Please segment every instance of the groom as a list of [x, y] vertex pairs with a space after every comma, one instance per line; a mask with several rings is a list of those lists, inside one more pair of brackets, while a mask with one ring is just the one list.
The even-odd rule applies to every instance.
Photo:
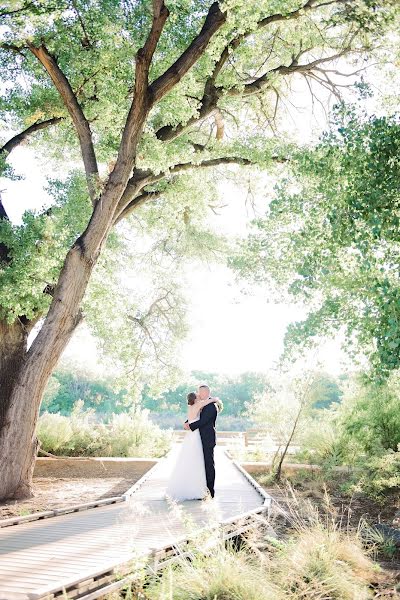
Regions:
[[[214, 448], [216, 444], [216, 439], [215, 424], [217, 416], [217, 409], [214, 402], [203, 407], [201, 411], [199, 420], [191, 423], [185, 422], [183, 427], [187, 430], [191, 429], [193, 431], [198, 428], [199, 430], [202, 443], [205, 466], [207, 487], [212, 498], [214, 498], [215, 471], [214, 456]], [[199, 400], [207, 400], [210, 396], [210, 388], [206, 385], [201, 385], [198, 389]]]

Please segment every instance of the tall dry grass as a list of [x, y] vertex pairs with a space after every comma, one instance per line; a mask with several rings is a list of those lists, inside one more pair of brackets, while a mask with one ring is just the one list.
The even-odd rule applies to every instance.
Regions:
[[[187, 555], [164, 569], [161, 574], [151, 574], [140, 596], [130, 597], [151, 600], [365, 600], [375, 597], [371, 583], [377, 583], [382, 576], [380, 567], [372, 560], [372, 548], [366, 551], [359, 531], [353, 531], [330, 509], [328, 497], [326, 509], [322, 515], [309, 501], [300, 500], [292, 495], [287, 510], [277, 512], [271, 518], [258, 520], [257, 528], [250, 533], [239, 550], [230, 543], [226, 543], [216, 529], [208, 534], [209, 538], [192, 536], [192, 542]], [[271, 536], [271, 525], [276, 529], [284, 519], [289, 535]]]

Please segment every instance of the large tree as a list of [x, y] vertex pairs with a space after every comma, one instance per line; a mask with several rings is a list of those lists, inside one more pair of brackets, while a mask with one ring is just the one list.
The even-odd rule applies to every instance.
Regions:
[[[2, 288], [0, 315], [0, 498], [29, 496], [36, 448], [35, 428], [43, 391], [51, 373], [81, 318], [81, 304], [92, 273], [113, 227], [147, 203], [168, 202], [181, 174], [229, 163], [256, 164], [266, 168], [284, 158], [273, 137], [265, 135], [266, 124], [274, 115], [274, 101], [283, 95], [286, 83], [296, 73], [309, 80], [320, 79], [326, 65], [352, 51], [359, 52], [367, 48], [385, 16], [386, 3], [367, 0], [288, 0], [248, 2], [241, 0], [208, 3], [201, 0], [164, 1], [96, 0], [89, 2], [81, 0], [20, 0], [2, 9], [1, 73], [3, 81], [1, 111], [11, 137], [2, 141], [1, 156], [6, 175], [9, 171], [7, 157], [22, 143], [33, 139], [39, 155], [63, 162], [66, 171], [75, 165], [79, 150], [86, 181], [85, 196], [58, 241], [51, 221], [55, 218], [51, 208], [41, 215], [27, 214], [22, 226], [15, 227], [8, 219], [5, 205], [1, 204], [2, 238], [0, 249]], [[29, 333], [41, 318], [41, 328], [29, 349], [26, 344]], [[50, 266], [42, 257], [52, 251]]]

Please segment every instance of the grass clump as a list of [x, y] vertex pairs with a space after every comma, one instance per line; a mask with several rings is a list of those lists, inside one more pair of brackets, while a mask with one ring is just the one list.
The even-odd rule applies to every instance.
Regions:
[[178, 563], [167, 567], [161, 576], [152, 578], [146, 590], [146, 598], [153, 600], [350, 600], [367, 600], [374, 597], [373, 586], [382, 580], [381, 568], [372, 560], [373, 547], [365, 548], [360, 532], [351, 530], [326, 512], [322, 517], [310, 502], [298, 500], [285, 515], [276, 517], [289, 523], [290, 534], [276, 539], [271, 536], [271, 521], [259, 521], [255, 531], [246, 537], [244, 544], [239, 550], [221, 540], [206, 554], [198, 548], [191, 551], [190, 560], [180, 559]]
[[327, 529], [319, 524], [315, 524], [308, 529], [304, 529], [295, 534], [278, 556], [274, 558], [269, 566], [270, 577], [277, 582], [287, 599], [298, 600], [308, 598], [314, 600], [324, 599], [335, 600], [363, 600], [373, 597], [369, 584], [375, 577], [377, 568], [373, 562], [366, 554], [359, 539], [347, 535], [338, 529], [333, 528]]
[[248, 551], [243, 549], [238, 552], [229, 544], [227, 548], [222, 542], [207, 555], [194, 551], [190, 560], [180, 560], [178, 564], [167, 568], [159, 581], [155, 580], [146, 590], [147, 596], [153, 600], [275, 600], [283, 600], [283, 596], [275, 585], [270, 581], [262, 563]]

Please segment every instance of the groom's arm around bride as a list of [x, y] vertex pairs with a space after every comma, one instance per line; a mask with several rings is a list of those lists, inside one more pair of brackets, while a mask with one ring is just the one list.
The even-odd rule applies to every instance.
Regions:
[[189, 424], [184, 428], [189, 428], [193, 431], [199, 428], [203, 427], [209, 423], [215, 420], [217, 413], [217, 409], [214, 402], [208, 404], [201, 410], [199, 419]]

